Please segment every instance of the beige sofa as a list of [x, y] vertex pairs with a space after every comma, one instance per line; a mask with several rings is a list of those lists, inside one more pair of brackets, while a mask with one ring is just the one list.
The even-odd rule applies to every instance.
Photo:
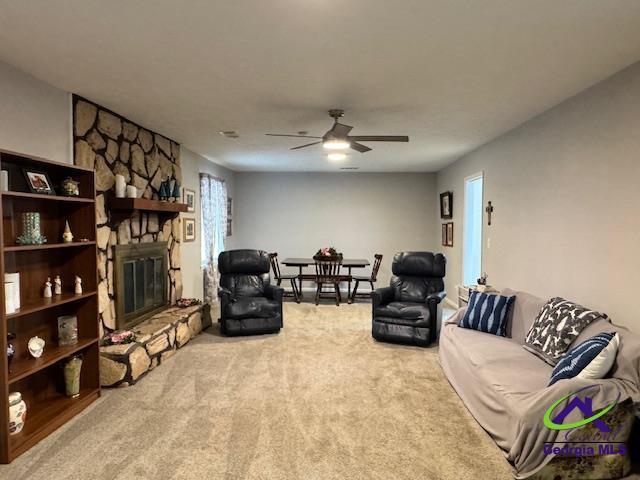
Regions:
[[[444, 324], [440, 336], [440, 359], [443, 370], [451, 384], [474, 417], [496, 442], [515, 469], [517, 478], [559, 479], [620, 478], [629, 471], [629, 455], [600, 455], [581, 457], [555, 456], [544, 451], [545, 442], [553, 442], [558, 447], [575, 445], [562, 442], [564, 433], [544, 427], [543, 417], [546, 410], [557, 400], [584, 387], [589, 387], [589, 394], [593, 399], [594, 413], [617, 400], [617, 407], [604, 417], [606, 423], [621, 429], [618, 436], [626, 442], [633, 422], [631, 403], [640, 401], [640, 338], [627, 330], [602, 320], [595, 321], [585, 329], [575, 341], [576, 345], [602, 331], [618, 331], [621, 341], [616, 362], [606, 379], [591, 381], [576, 379], [564, 380], [547, 387], [553, 368], [523, 348], [524, 338], [545, 300], [523, 292], [505, 290], [501, 294], [517, 296], [509, 316], [506, 338], [458, 327], [458, 323], [466, 308], [461, 309]], [[583, 420], [577, 408], [567, 417], [569, 421]]]

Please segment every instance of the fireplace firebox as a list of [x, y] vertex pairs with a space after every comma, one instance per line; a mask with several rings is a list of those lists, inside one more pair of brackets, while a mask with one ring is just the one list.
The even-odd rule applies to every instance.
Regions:
[[167, 242], [148, 243], [121, 245], [115, 246], [114, 270], [115, 278], [115, 293], [116, 327], [120, 330], [130, 328], [168, 306], [168, 291]]

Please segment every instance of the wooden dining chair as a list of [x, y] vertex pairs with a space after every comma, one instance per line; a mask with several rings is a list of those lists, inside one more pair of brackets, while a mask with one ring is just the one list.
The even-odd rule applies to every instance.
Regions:
[[281, 273], [278, 258], [278, 254], [274, 252], [269, 254], [269, 256], [275, 280], [276, 280], [277, 286], [280, 286], [283, 280], [290, 281], [292, 289], [291, 293], [285, 290], [284, 296], [293, 296], [296, 302], [300, 304], [300, 294], [297, 283], [298, 275], [291, 274], [283, 275]]
[[[315, 302], [318, 306], [320, 298], [335, 298], [336, 305], [339, 306], [341, 301], [340, 284], [342, 278], [340, 274], [340, 270], [343, 258], [341, 254], [334, 256], [314, 256], [315, 268], [316, 273], [315, 280], [317, 284]], [[333, 292], [322, 288], [326, 286], [333, 286]]]
[[357, 296], [369, 298], [370, 296], [370, 292], [360, 293], [358, 294], [357, 292], [360, 282], [365, 282], [369, 283], [371, 287], [371, 291], [375, 290], [374, 284], [377, 280], [377, 275], [382, 261], [383, 255], [381, 254], [374, 254], [374, 261], [370, 277], [364, 276], [352, 276], [352, 280], [356, 283], [355, 284], [350, 297], [347, 303], [352, 303]]

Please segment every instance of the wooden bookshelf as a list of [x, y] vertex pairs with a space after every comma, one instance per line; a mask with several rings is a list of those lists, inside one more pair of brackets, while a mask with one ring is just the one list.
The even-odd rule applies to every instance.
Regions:
[[[4, 302], [4, 281], [0, 282], [0, 352], [6, 352], [8, 332], [17, 336], [12, 342], [16, 350], [9, 372], [6, 354], [0, 355], [0, 463], [8, 463], [71, 419], [100, 396], [99, 370], [99, 340], [95, 203], [95, 178], [92, 170], [0, 150], [0, 169], [9, 171], [9, 191], [0, 193], [2, 218], [0, 226], [0, 274], [19, 271], [21, 308], [10, 314], [6, 313]], [[22, 233], [21, 216], [23, 212], [40, 212], [42, 233], [47, 237], [47, 243], [40, 245], [16, 245], [16, 237]], [[81, 375], [81, 393], [76, 399], [65, 396], [62, 365], [69, 357], [78, 353], [83, 355]], [[26, 423], [21, 433], [9, 436], [8, 427], [9, 411], [8, 394], [14, 391], [20, 392], [27, 406]], [[63, 315], [77, 315], [79, 343], [71, 346], [58, 346], [57, 318]], [[25, 167], [46, 173], [58, 194], [48, 195], [30, 192], [22, 172]], [[63, 282], [63, 293], [49, 298], [43, 298], [43, 285], [47, 277], [53, 278], [59, 274]], [[68, 176], [79, 182], [80, 194], [77, 198], [59, 195], [61, 182]], [[31, 357], [27, 348], [28, 339], [36, 335], [46, 341], [43, 355], [37, 359]], [[70, 243], [62, 243], [62, 232], [68, 219], [75, 240]], [[74, 294], [74, 275], [79, 275], [83, 282], [83, 294]]]

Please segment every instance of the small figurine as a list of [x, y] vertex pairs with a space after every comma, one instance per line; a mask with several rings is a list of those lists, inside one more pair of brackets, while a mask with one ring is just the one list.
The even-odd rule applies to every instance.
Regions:
[[180, 186], [177, 180], [175, 180], [173, 190], [171, 195], [176, 203], [177, 202], [178, 202], [180, 198]]
[[68, 219], [65, 223], [65, 228], [63, 234], [63, 242], [66, 243], [71, 243], [73, 240], [73, 235], [70, 229], [70, 227], [68, 221]]
[[35, 358], [40, 358], [44, 350], [45, 342], [43, 339], [37, 336], [34, 336], [29, 340], [28, 345], [28, 349], [30, 354]]
[[70, 177], [67, 177], [62, 183], [62, 192], [67, 196], [79, 196], [79, 182], [74, 180]]
[[171, 194], [171, 189], [170, 178], [167, 178], [167, 180], [161, 182], [159, 190], [159, 196], [161, 201], [167, 201], [169, 198]]
[[81, 278], [77, 275], [75, 277], [75, 294], [81, 294], [83, 293], [82, 286], [82, 282]]
[[7, 355], [8, 361], [9, 373], [11, 373], [11, 363], [13, 358], [15, 354], [15, 348], [11, 342], [11, 341], [16, 339], [16, 335], [10, 332], [8, 333], [7, 334]]
[[62, 293], [62, 284], [61, 280], [60, 275], [56, 275], [55, 279], [54, 280], [54, 294], [57, 295], [61, 295]]
[[52, 296], [52, 288], [51, 290], [52, 284], [50, 278], [51, 277], [47, 277], [47, 280], [44, 285], [44, 298], [51, 298]]

